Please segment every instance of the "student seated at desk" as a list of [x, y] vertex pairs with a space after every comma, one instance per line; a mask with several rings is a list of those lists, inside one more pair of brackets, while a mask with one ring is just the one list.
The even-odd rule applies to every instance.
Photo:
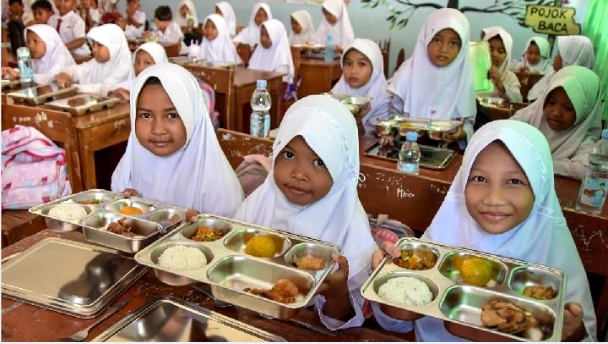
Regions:
[[315, 42], [325, 45], [329, 34], [331, 35], [335, 46], [335, 51], [342, 52], [344, 48], [351, 44], [355, 37], [346, 6], [343, 0], [324, 0], [322, 7], [323, 16], [315, 36]]
[[140, 0], [127, 0], [126, 9], [126, 19], [127, 23], [125, 29], [125, 34], [128, 39], [133, 39], [141, 37], [143, 36], [146, 20], [146, 15], [144, 11], [139, 11], [140, 5]]
[[221, 1], [216, 4], [215, 9], [215, 14], [221, 15], [225, 19], [228, 31], [230, 37], [234, 37], [236, 34], [236, 17], [233, 8], [229, 2], [225, 1]]
[[550, 45], [547, 39], [537, 36], [538, 37], [533, 37], [528, 40], [520, 61], [515, 64], [513, 71], [532, 74], [539, 74], [544, 75], [553, 71], [553, 63], [550, 57]]
[[490, 46], [491, 54], [492, 66], [488, 72], [488, 76], [492, 81], [494, 85], [495, 91], [489, 95], [503, 98], [507, 101], [516, 102], [522, 102], [523, 98], [520, 90], [521, 86], [518, 78], [509, 68], [513, 42], [511, 35], [500, 27], [486, 29], [484, 40], [488, 42]]
[[134, 95], [130, 97], [131, 131], [126, 151], [113, 174], [111, 189], [116, 192], [123, 192], [128, 196], [140, 195], [146, 198], [191, 209], [199, 212], [231, 217], [243, 200], [243, 193], [235, 174], [219, 145], [197, 82], [190, 72], [180, 66], [172, 64], [150, 66], [138, 76], [133, 89]]
[[[216, 13], [208, 16], [205, 20], [203, 41], [201, 42], [200, 47], [192, 44], [190, 47], [191, 56], [193, 55], [209, 61], [232, 62], [239, 65], [242, 61], [238, 54], [236, 49], [229, 35], [224, 18]], [[195, 48], [198, 48], [198, 52], [194, 52]]]
[[[562, 337], [564, 341], [596, 340], [596, 318], [587, 276], [556, 195], [550, 149], [542, 133], [531, 125], [511, 120], [500, 120], [487, 124], [474, 134], [465, 152], [462, 164], [438, 212], [421, 239], [437, 243], [465, 248], [554, 267], [561, 269], [567, 277], [566, 300]], [[415, 328], [417, 341], [454, 342], [463, 340], [447, 332], [442, 320], [427, 316], [413, 322], [397, 320], [386, 315], [374, 302], [372, 306], [377, 322], [386, 330], [404, 333]], [[393, 246], [382, 244], [383, 248], [396, 258], [401, 253]], [[373, 258], [373, 267], [385, 257], [383, 251], [377, 250]]]
[[357, 187], [360, 164], [357, 128], [352, 114], [337, 100], [323, 95], [313, 95], [300, 100], [290, 107], [282, 122], [273, 147], [272, 171], [265, 180], [243, 203], [235, 214], [235, 219], [244, 221], [322, 240], [341, 246], [343, 250], [343, 256], [334, 255], [333, 260], [339, 263], [339, 269], [326, 278], [315, 301], [316, 307], [323, 324], [332, 330], [361, 326], [364, 320], [362, 308], [363, 300], [359, 290], [368, 277], [371, 254], [377, 247], [372, 237], [367, 216], [358, 198]]
[[554, 75], [549, 86], [541, 97], [527, 107], [516, 112], [512, 119], [523, 121], [537, 127], [546, 137], [549, 142], [555, 174], [581, 180], [584, 174], [585, 167], [588, 163], [588, 156], [596, 142], [600, 139], [601, 129], [601, 113], [600, 80], [594, 72], [587, 68], [579, 66], [569, 66], [562, 69]]
[[47, 24], [49, 20], [54, 14], [52, 4], [47, 0], [38, 0], [32, 4], [32, 10], [34, 18], [34, 24]]
[[181, 41], [180, 53], [186, 49], [186, 45], [182, 42], [184, 37], [180, 27], [172, 18], [173, 18], [171, 10], [169, 6], [159, 6], [155, 11], [155, 18], [156, 32], [146, 32], [143, 36], [150, 37], [154, 37], [158, 38], [158, 42], [162, 44], [175, 44]]
[[84, 20], [74, 12], [76, 0], [58, 0], [56, 3], [58, 12], [49, 19], [48, 24], [57, 30], [63, 41], [72, 54], [82, 56], [86, 56], [92, 54], [86, 41], [86, 33]]
[[102, 23], [101, 18], [101, 12], [99, 8], [97, 0], [82, 0], [81, 4], [81, 8], [78, 12], [85, 22], [87, 30], [89, 30], [93, 27], [100, 25]]
[[316, 33], [314, 24], [311, 16], [309, 12], [305, 10], [300, 10], [292, 13], [290, 19], [292, 30], [289, 34], [289, 39], [290, 45], [303, 44], [310, 43], [314, 43]]
[[239, 33], [234, 37], [233, 42], [238, 45], [240, 43], [249, 45], [252, 51], [260, 42], [260, 34], [261, 24], [266, 21], [273, 18], [269, 5], [263, 2], [259, 2], [254, 5], [252, 10], [248, 26], [246, 27]]
[[272, 72], [278, 72], [288, 74], [283, 77], [283, 81], [290, 85], [293, 81], [295, 72], [291, 52], [285, 27], [282, 22], [276, 19], [270, 19], [261, 24], [260, 45], [256, 49], [252, 55], [248, 67], [249, 69], [262, 70]]
[[104, 89], [107, 93], [108, 85], [116, 85], [126, 80], [129, 76], [133, 67], [131, 60], [131, 54], [124, 33], [120, 27], [115, 24], [107, 24], [93, 28], [87, 36], [93, 41], [93, 54], [94, 58], [81, 64], [68, 67], [54, 77], [60, 87], [65, 87], [72, 83], [78, 84], [78, 90], [82, 93], [93, 93], [105, 96]]
[[198, 27], [199, 25], [198, 17], [196, 8], [192, 0], [181, 0], [178, 9], [178, 14], [175, 18], [175, 22], [181, 27], [188, 27], [192, 24], [192, 27]]
[[[45, 24], [35, 24], [25, 29], [25, 34], [30, 51], [34, 73], [34, 82], [38, 84], [47, 84], [52, 82], [54, 76], [65, 68], [75, 65], [74, 59], [61, 40], [56, 30]], [[18, 79], [20, 75], [18, 69], [13, 69], [9, 67], [2, 67], [2, 75], [10, 79]]]

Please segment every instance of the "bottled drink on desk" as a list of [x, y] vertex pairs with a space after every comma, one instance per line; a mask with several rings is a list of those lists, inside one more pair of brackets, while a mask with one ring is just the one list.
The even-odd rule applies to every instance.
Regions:
[[250, 120], [250, 134], [253, 136], [264, 137], [268, 137], [270, 129], [270, 117], [269, 112], [271, 105], [271, 98], [267, 88], [267, 80], [257, 80], [256, 89], [252, 96], [250, 104], [253, 111]]
[[30, 50], [26, 47], [21, 47], [17, 49], [17, 57], [21, 83], [28, 83], [33, 82], [34, 71], [33, 70], [32, 63], [30, 55]]
[[576, 205], [577, 210], [595, 214], [601, 214], [604, 204], [608, 194], [608, 129], [603, 129], [600, 141], [596, 143], [589, 155], [589, 164], [585, 171]]
[[402, 146], [399, 152], [398, 157], [398, 169], [402, 172], [415, 174], [419, 174], [419, 162], [421, 157], [421, 153], [417, 141], [418, 136], [416, 132], [408, 132], [406, 135], [406, 141]]
[[330, 34], [327, 36], [325, 48], [325, 54], [324, 58], [325, 62], [332, 62], [334, 59], [334, 49], [333, 36]]

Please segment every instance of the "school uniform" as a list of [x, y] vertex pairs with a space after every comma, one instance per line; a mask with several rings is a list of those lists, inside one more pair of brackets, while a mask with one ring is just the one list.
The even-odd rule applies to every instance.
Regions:
[[145, 28], [146, 16], [145, 12], [139, 10], [134, 13], [133, 18], [136, 22], [142, 24], [142, 25], [138, 27], [134, 26], [136, 25], [128, 24], [125, 29], [125, 34], [127, 38], [137, 38], [142, 37]]
[[289, 43], [286, 30], [282, 22], [276, 19], [270, 19], [262, 24], [266, 29], [273, 44], [269, 48], [265, 48], [260, 44], [256, 49], [250, 58], [248, 68], [273, 72], [286, 73], [286, 76], [283, 77], [283, 82], [292, 83], [295, 75], [295, 71]]
[[[86, 38], [85, 24], [84, 20], [78, 15], [73, 10], [63, 15], [55, 14], [49, 18], [48, 25], [49, 25], [57, 30], [64, 44], [79, 38]], [[85, 40], [83, 45], [75, 49], [71, 50], [71, 54], [82, 56], [90, 55], [91, 51]]]
[[[136, 80], [130, 97], [131, 129], [126, 151], [112, 176], [111, 190], [121, 192], [127, 188], [134, 188], [145, 198], [183, 207], [205, 213], [231, 217], [242, 202], [243, 193], [234, 171], [228, 162], [218, 142], [204, 102], [202, 92], [195, 78], [183, 67], [173, 64], [153, 65], [143, 71]], [[135, 134], [137, 106], [137, 100], [146, 81], [151, 77], [159, 78], [185, 126], [187, 138], [185, 146], [168, 156], [158, 157], [141, 145]]]
[[221, 1], [215, 4], [220, 9], [222, 17], [225, 19], [227, 28], [229, 33], [230, 37], [234, 37], [236, 34], [236, 18], [234, 10], [230, 3], [226, 1]]
[[175, 22], [181, 27], [188, 27], [188, 17], [182, 17], [180, 10], [182, 6], [186, 6], [190, 12], [189, 16], [191, 16], [193, 20], [193, 27], [199, 27], [199, 22], [197, 14], [196, 8], [192, 0], [181, 0], [176, 12], [173, 17]]
[[25, 37], [30, 30], [40, 37], [46, 46], [46, 52], [40, 59], [32, 59], [34, 74], [34, 82], [38, 84], [47, 84], [52, 82], [55, 75], [59, 73], [64, 69], [75, 64], [74, 59], [62, 41], [56, 30], [48, 25], [44, 24], [35, 24], [25, 29]]
[[312, 18], [309, 12], [305, 10], [300, 10], [292, 13], [291, 17], [298, 22], [302, 30], [298, 35], [292, 31], [289, 32], [289, 39], [290, 45], [313, 43], [315, 40], [315, 34], [316, 36], [315, 27]]
[[204, 36], [200, 47], [198, 56], [205, 60], [214, 61], [232, 62], [238, 64], [242, 63], [242, 61], [238, 54], [234, 45], [229, 35], [224, 18], [217, 14], [212, 14], [205, 19], [205, 23], [210, 19], [216, 27], [218, 33], [216, 39], [210, 41]]
[[[22, 0], [22, 3], [24, 7], [24, 12], [22, 16], [22, 18], [23, 24], [27, 24], [35, 20], [33, 12], [31, 8], [31, 6], [38, 0]], [[54, 0], [47, 0], [51, 3], [52, 9], [54, 13], [58, 13]], [[8, 2], [7, 0], [5, 4], [3, 1], [3, 6], [7, 6], [2, 8], [8, 8]]]
[[243, 30], [234, 37], [233, 41], [237, 43], [241, 43], [249, 45], [253, 48], [254, 45], [259, 45], [260, 31], [260, 27], [255, 22], [255, 17], [260, 8], [264, 9], [267, 14], [268, 20], [273, 19], [270, 7], [267, 3], [259, 2], [254, 5], [251, 13], [249, 23], [247, 27], [243, 28]]
[[101, 18], [102, 15], [100, 10], [96, 8], [91, 8], [87, 11], [89, 11], [89, 15], [94, 23], [93, 26], [97, 26], [101, 24], [102, 23]]
[[[532, 37], [527, 41], [521, 60], [514, 65], [514, 71], [519, 71], [521, 68], [526, 67], [528, 68], [530, 73], [539, 74], [544, 75], [553, 71], [553, 62], [550, 56], [550, 46], [548, 40], [542, 37]], [[540, 59], [537, 63], [533, 65], [528, 62], [526, 55], [531, 43], [535, 43], [539, 50], [540, 54]]]
[[180, 26], [173, 20], [167, 27], [164, 31], [158, 30], [157, 29], [156, 34], [159, 39], [159, 43], [174, 44], [183, 40], [184, 36], [183, 32], [181, 30]]
[[[552, 79], [550, 84], [542, 96], [529, 106], [516, 112], [512, 119], [523, 121], [537, 127], [545, 136], [549, 143], [553, 160], [554, 170], [556, 174], [581, 180], [588, 162], [588, 157], [593, 147], [600, 137], [602, 125], [601, 120], [601, 100], [598, 96], [601, 86], [598, 76], [588, 68], [573, 65], [564, 68], [557, 72]], [[572, 127], [561, 131], [556, 131], [550, 128], [545, 118], [543, 110], [548, 94], [557, 87], [562, 87], [566, 92], [576, 111], [576, 121]]]
[[354, 32], [351, 23], [346, 6], [342, 0], [325, 0], [322, 6], [325, 10], [332, 14], [337, 18], [337, 22], [333, 25], [328, 22], [324, 15], [323, 15], [315, 36], [315, 42], [322, 44], [326, 44], [327, 36], [332, 34], [333, 43], [343, 48], [349, 46], [355, 38]]
[[501, 75], [501, 80], [505, 89], [504, 93], [500, 92], [495, 86], [494, 92], [485, 95], [500, 97], [508, 101], [517, 102], [522, 102], [523, 98], [520, 91], [521, 85], [516, 75], [509, 68], [513, 44], [512, 36], [501, 27], [493, 27], [491, 28], [486, 28], [484, 39], [484, 41], [489, 42], [489, 40], [497, 36], [502, 40], [506, 53], [505, 59], [501, 65], [497, 67]]

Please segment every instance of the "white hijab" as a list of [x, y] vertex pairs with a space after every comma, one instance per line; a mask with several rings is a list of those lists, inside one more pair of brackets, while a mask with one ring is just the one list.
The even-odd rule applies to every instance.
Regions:
[[[146, 69], [138, 76], [130, 96], [131, 130], [126, 151], [112, 177], [112, 191], [121, 192], [126, 188], [132, 188], [141, 193], [142, 197], [202, 212], [231, 217], [242, 201], [243, 193], [234, 171], [228, 162], [219, 145], [198, 82], [186, 69], [178, 65], [167, 63], [152, 66]], [[156, 156], [141, 145], [135, 134], [135, 126], [138, 98], [144, 84], [151, 77], [157, 77], [174, 104], [186, 128], [187, 138], [185, 146], [168, 157]]]
[[199, 56], [205, 60], [214, 61], [241, 63], [242, 61], [238, 54], [234, 45], [231, 40], [226, 26], [226, 22], [223, 17], [217, 14], [211, 14], [205, 18], [205, 25], [209, 19], [215, 24], [218, 33], [217, 36], [213, 41], [210, 41], [204, 36], [199, 54]]
[[[263, 184], [245, 200], [235, 215], [236, 219], [322, 240], [342, 246], [343, 254], [349, 261], [349, 277], [353, 277], [369, 267], [371, 254], [377, 248], [371, 234], [366, 214], [358, 198], [357, 191], [359, 168], [359, 149], [357, 127], [352, 115], [338, 100], [322, 95], [313, 95], [300, 100], [289, 108], [282, 122], [273, 147], [273, 164], [283, 148], [296, 136], [302, 136], [311, 149], [323, 160], [333, 180], [332, 188], [324, 198], [308, 206], [300, 206], [290, 203], [276, 185], [272, 169]], [[349, 286], [352, 291], [357, 286]]]
[[316, 32], [315, 41], [321, 44], [326, 44], [327, 36], [331, 34], [333, 39], [333, 42], [343, 48], [349, 46], [355, 38], [354, 32], [348, 14], [347, 7], [342, 0], [324, 0], [322, 7], [337, 18], [337, 22], [333, 25], [328, 22], [324, 15], [322, 17], [321, 22]]
[[132, 72], [133, 66], [131, 59], [131, 53], [123, 30], [117, 24], [105, 24], [105, 25], [94, 27], [90, 30], [87, 36], [89, 39], [95, 41], [108, 48], [110, 55], [110, 60], [104, 63], [97, 62], [94, 58], [80, 65], [77, 71], [79, 84], [97, 84], [102, 83], [111, 85], [115, 85], [127, 79]]
[[[433, 242], [462, 247], [558, 268], [562, 270], [567, 277], [567, 302], [579, 302], [584, 310], [584, 323], [588, 332], [595, 338], [596, 325], [595, 314], [587, 278], [576, 247], [563, 215], [554, 187], [554, 178], [549, 145], [541, 132], [532, 126], [518, 121], [508, 120], [501, 120], [488, 123], [475, 133], [466, 150], [461, 167], [436, 216], [422, 238]], [[507, 232], [495, 235], [485, 232], [470, 215], [465, 204], [465, 189], [471, 168], [478, 154], [487, 146], [497, 140], [502, 141], [525, 172], [535, 196], [533, 210], [525, 221]], [[416, 322], [419, 340], [441, 341], [456, 338], [448, 334], [439, 320], [426, 317]]]
[[505, 74], [508, 70], [509, 65], [511, 60], [512, 53], [513, 41], [512, 36], [505, 30], [501, 27], [497, 26], [484, 29], [485, 35], [483, 39], [484, 41], [489, 42], [489, 40], [497, 36], [502, 40], [506, 53], [505, 59], [499, 68], [501, 75]]
[[390, 97], [387, 91], [387, 82], [384, 73], [384, 63], [381, 51], [377, 44], [373, 40], [356, 38], [350, 46], [345, 49], [341, 61], [342, 68], [344, 69], [344, 59], [349, 50], [353, 49], [358, 51], [367, 57], [371, 62], [373, 69], [370, 79], [366, 84], [358, 88], [354, 88], [350, 86], [343, 75], [331, 91], [334, 94], [367, 96], [372, 98], [371, 109], [367, 115], [361, 120], [367, 130], [374, 131], [374, 126], [368, 123], [372, 118], [387, 114], [390, 103]]
[[[519, 68], [525, 66], [533, 73], [545, 74], [552, 71], [553, 63], [551, 59], [550, 52], [550, 45], [547, 39], [537, 36], [529, 39], [526, 45], [520, 62], [517, 67]], [[530, 46], [533, 41], [538, 48], [540, 53], [540, 59], [535, 65], [531, 65], [528, 61], [526, 57], [526, 53]]]
[[249, 62], [248, 68], [253, 69], [271, 71], [276, 71], [280, 66], [287, 69], [287, 74], [286, 82], [291, 83], [295, 75], [295, 71], [289, 43], [285, 27], [282, 22], [276, 19], [270, 19], [262, 24], [266, 29], [273, 44], [267, 49], [260, 44], [253, 53]]
[[[132, 55], [132, 63], [134, 67], [135, 65], [136, 58], [139, 51], [145, 51], [150, 55], [154, 62], [154, 64], [159, 64], [168, 63], [168, 59], [165, 50], [163, 46], [155, 42], [146, 42], [138, 47]], [[133, 87], [136, 77], [135, 72], [135, 68], [133, 68], [130, 74], [128, 79], [121, 83], [117, 85], [114, 89], [118, 88], [122, 88], [130, 91]]]
[[233, 41], [242, 43], [250, 45], [250, 46], [259, 45], [260, 31], [260, 26], [257, 25], [255, 21], [255, 16], [261, 7], [267, 14], [268, 20], [273, 19], [271, 11], [269, 5], [263, 2], [259, 2], [254, 5], [251, 13], [249, 22], [248, 26], [243, 29], [239, 34], [237, 34]]
[[298, 35], [292, 31], [289, 32], [289, 41], [291, 45], [300, 44], [304, 44], [308, 42], [315, 42], [315, 27], [311, 16], [309, 12], [305, 10], [300, 10], [292, 13], [291, 16], [294, 20], [298, 22], [302, 30]]
[[[389, 81], [388, 90], [403, 100], [404, 107], [402, 112], [407, 113], [412, 117], [443, 119], [452, 119], [472, 117], [476, 116], [476, 109], [473, 70], [469, 57], [469, 36], [470, 30], [469, 23], [465, 16], [457, 10], [448, 8], [442, 8], [431, 13], [419, 34], [413, 54], [399, 69], [393, 78]], [[430, 60], [428, 56], [427, 47], [437, 32], [448, 28], [454, 30], [460, 37], [462, 45], [457, 57], [450, 65], [443, 67], [436, 67]]]
[[215, 4], [220, 10], [224, 19], [225, 19], [228, 30], [230, 37], [234, 37], [236, 34], [236, 18], [234, 10], [230, 3], [226, 1], [222, 1]]
[[174, 17], [175, 22], [181, 27], [185, 27], [188, 26], [188, 17], [184, 18], [180, 12], [181, 8], [185, 5], [188, 9], [190, 14], [193, 18], [193, 26], [198, 28], [199, 23], [196, 8], [192, 0], [181, 0], [178, 8], [177, 12]]
[[[528, 123], [539, 129], [548, 140], [552, 156], [555, 163], [565, 160], [586, 164], [593, 145], [599, 140], [601, 132], [601, 113], [600, 80], [594, 72], [587, 68], [575, 65], [563, 68], [555, 74], [545, 92], [533, 103], [527, 107], [518, 111], [512, 118]], [[566, 92], [576, 111], [576, 119], [574, 124], [571, 128], [561, 131], [555, 131], [550, 128], [545, 118], [543, 110], [548, 94], [557, 87], [562, 87]], [[577, 175], [582, 176], [582, 171], [577, 171]]]
[[41, 58], [32, 60], [34, 72], [36, 74], [48, 74], [53, 76], [59, 73], [66, 68], [70, 66], [75, 65], [75, 61], [63, 42], [55, 29], [48, 25], [44, 24], [35, 24], [25, 29], [25, 33], [26, 39], [28, 30], [30, 30], [36, 34], [46, 44], [46, 53]]

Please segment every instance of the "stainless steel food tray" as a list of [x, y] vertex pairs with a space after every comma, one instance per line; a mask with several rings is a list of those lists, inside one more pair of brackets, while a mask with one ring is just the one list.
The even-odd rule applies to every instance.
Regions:
[[8, 93], [7, 96], [17, 103], [26, 103], [36, 105], [44, 104], [44, 103], [52, 101], [61, 97], [66, 97], [75, 94], [77, 90], [77, 86], [71, 86], [63, 88], [59, 88], [56, 84], [50, 84], [46, 85], [41, 85], [20, 90]]
[[[332, 270], [335, 264], [331, 257], [332, 252], [341, 253], [341, 247], [322, 241], [212, 215], [201, 215], [196, 223], [183, 225], [161, 239], [139, 252], [135, 257], [138, 263], [154, 268], [159, 278], [166, 283], [174, 285], [183, 285], [196, 282], [209, 283], [213, 296], [220, 300], [280, 319], [293, 318], [301, 307], [305, 307], [312, 299], [324, 279]], [[199, 269], [189, 270], [170, 270], [157, 265], [159, 256], [168, 248], [176, 245], [191, 246], [201, 250], [207, 259], [207, 265]], [[270, 289], [278, 280], [283, 278], [291, 280], [299, 289], [299, 294], [294, 303], [281, 303], [243, 291], [247, 287], [263, 289]], [[244, 254], [246, 242], [252, 237], [259, 234], [271, 235], [276, 242], [277, 252], [273, 258], [259, 258]], [[297, 269], [293, 263], [293, 257], [308, 254], [325, 259], [325, 269], [316, 271]], [[210, 227], [226, 233], [222, 238], [213, 242], [197, 242], [190, 239], [200, 226]]]
[[408, 131], [416, 131], [420, 137], [426, 135], [433, 140], [442, 141], [449, 135], [457, 131], [459, 127], [463, 127], [463, 122], [454, 120], [436, 120], [403, 116], [396, 116], [387, 118], [377, 117], [371, 120], [371, 124], [376, 127], [376, 133], [381, 136], [384, 135], [390, 135], [396, 132], [401, 136], [405, 137]]
[[2, 90], [6, 90], [16, 88], [21, 85], [21, 84], [20, 80], [12, 80], [2, 79], [1, 86], [1, 88]]
[[46, 238], [2, 265], [2, 295], [14, 299], [76, 317], [88, 319], [94, 317], [101, 312], [149, 269], [138, 264], [133, 258], [125, 256], [114, 250], [94, 245], [57, 238]]
[[66, 111], [74, 115], [85, 115], [83, 114], [99, 111], [105, 109], [112, 108], [117, 103], [121, 101], [117, 98], [103, 97], [85, 94], [81, 94], [73, 97], [63, 99], [55, 100], [44, 105], [49, 107]]
[[492, 65], [490, 54], [490, 48], [488, 42], [484, 41], [469, 42], [469, 54], [474, 73], [474, 82], [476, 94], [481, 94], [492, 93], [494, 90], [494, 84], [488, 77], [488, 72]]
[[[391, 316], [405, 320], [414, 320], [422, 315], [429, 316], [444, 320], [446, 329], [453, 334], [468, 339], [486, 341], [525, 341], [530, 340], [520, 335], [503, 333], [483, 326], [480, 317], [482, 308], [488, 301], [496, 299], [508, 301], [528, 312], [532, 313], [537, 320], [542, 334], [542, 341], [561, 341], [566, 291], [566, 276], [561, 270], [554, 268], [457, 247], [442, 245], [413, 238], [401, 238], [396, 245], [401, 250], [407, 250], [419, 256], [436, 257], [436, 263], [433, 268], [426, 270], [409, 270], [395, 265], [390, 257], [385, 258], [362, 287], [361, 292], [366, 299], [379, 303], [384, 312]], [[389, 302], [381, 298], [377, 292], [378, 288], [393, 277], [414, 277], [426, 283], [433, 295], [433, 299], [430, 303], [420, 306], [403, 306]], [[484, 287], [472, 286], [461, 281], [458, 261], [471, 256], [485, 258], [491, 264], [491, 281]], [[557, 296], [551, 300], [536, 300], [522, 295], [525, 287], [539, 284], [550, 285], [557, 291]]]
[[[426, 168], [436, 170], [442, 170], [447, 168], [456, 155], [454, 150], [447, 148], [434, 147], [426, 145], [418, 144], [421, 152], [421, 158], [419, 162], [420, 166]], [[379, 143], [377, 143], [366, 150], [364, 154], [367, 156], [397, 163], [400, 145], [395, 145], [386, 147], [382, 147]]]
[[273, 341], [284, 342], [285, 339], [223, 315], [216, 313], [197, 305], [169, 296], [163, 298], [152, 300], [105, 331], [92, 341], [97, 342], [107, 341], [114, 342], [205, 342], [209, 341], [248, 342], [256, 342]]
[[347, 107], [352, 114], [357, 114], [366, 106], [372, 101], [372, 98], [367, 96], [347, 95], [330, 94], [333, 98], [338, 100]]
[[224, 61], [213, 61], [205, 60], [201, 58], [193, 57], [180, 56], [176, 57], [169, 58], [169, 62], [184, 66], [204, 67], [225, 68], [234, 68], [237, 64], [232, 62]]

